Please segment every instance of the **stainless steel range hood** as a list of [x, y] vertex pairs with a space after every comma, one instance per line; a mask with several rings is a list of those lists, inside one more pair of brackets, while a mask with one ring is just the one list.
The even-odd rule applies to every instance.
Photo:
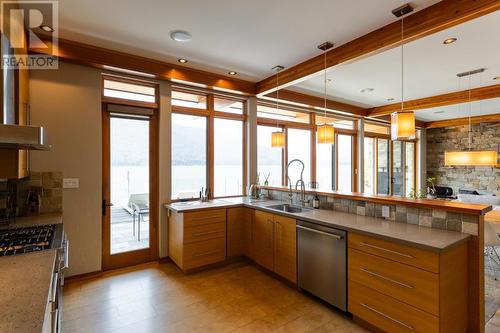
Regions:
[[43, 127], [29, 126], [24, 126], [12, 124], [0, 124], [0, 149], [16, 149], [39, 150], [50, 150], [51, 146], [46, 143], [45, 133]]

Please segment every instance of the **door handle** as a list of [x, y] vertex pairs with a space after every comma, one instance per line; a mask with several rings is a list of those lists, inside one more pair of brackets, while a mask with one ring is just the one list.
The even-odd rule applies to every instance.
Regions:
[[113, 206], [113, 203], [107, 203], [106, 199], [103, 199], [102, 202], [102, 215], [105, 216], [106, 216], [106, 212], [108, 206], [109, 207]]
[[299, 225], [297, 225], [296, 228], [311, 232], [334, 238], [334, 239], [341, 240], [343, 239], [343, 236], [331, 233], [329, 233], [313, 229], [309, 228]]

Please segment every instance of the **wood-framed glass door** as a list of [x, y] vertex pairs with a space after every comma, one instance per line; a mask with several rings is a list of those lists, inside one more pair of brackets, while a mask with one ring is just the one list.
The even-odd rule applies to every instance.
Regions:
[[158, 239], [157, 235], [158, 217], [158, 148], [157, 144], [158, 132], [157, 109], [134, 107], [103, 103], [102, 121], [103, 135], [103, 199], [102, 203], [103, 229], [102, 265], [105, 270], [133, 265], [154, 260], [158, 258]]

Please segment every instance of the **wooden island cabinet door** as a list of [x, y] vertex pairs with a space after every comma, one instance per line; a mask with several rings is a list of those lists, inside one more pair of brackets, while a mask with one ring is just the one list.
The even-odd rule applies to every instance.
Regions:
[[274, 271], [274, 215], [269, 213], [260, 211], [255, 211], [255, 218], [253, 227], [254, 237], [253, 246], [255, 262], [260, 265], [271, 271]]
[[290, 218], [277, 215], [274, 215], [275, 231], [275, 264], [274, 262], [275, 273], [296, 284], [297, 280], [296, 239], [296, 220]]

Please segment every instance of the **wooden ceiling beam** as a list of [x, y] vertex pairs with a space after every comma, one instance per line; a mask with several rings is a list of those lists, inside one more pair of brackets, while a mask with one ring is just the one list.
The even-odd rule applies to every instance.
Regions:
[[[279, 97], [280, 101], [286, 101], [294, 103], [304, 104], [313, 107], [324, 107], [324, 99], [320, 97], [305, 94], [289, 90], [279, 90]], [[367, 109], [349, 104], [332, 100], [327, 100], [327, 109], [343, 112], [359, 116], [367, 116]], [[276, 92], [271, 92], [264, 97], [276, 98]]]
[[[443, 0], [404, 18], [404, 36], [403, 43], [407, 43], [479, 17], [500, 9], [500, 0]], [[401, 45], [401, 24], [398, 20], [347, 43], [339, 46], [327, 52], [327, 68], [375, 54]], [[319, 55], [280, 72], [280, 90], [314, 76], [324, 69], [324, 55]], [[274, 75], [257, 83], [256, 91], [257, 95], [265, 95], [276, 90], [276, 80]]]
[[[428, 129], [435, 128], [450, 127], [467, 125], [469, 124], [469, 120], [468, 116], [463, 118], [459, 118], [439, 121], [427, 122], [426, 127]], [[490, 115], [474, 116], [470, 118], [470, 122], [473, 124], [489, 122], [500, 122], [500, 114], [492, 114]]]
[[[428, 97], [404, 102], [404, 110], [416, 110], [432, 108], [457, 104], [464, 103], [469, 101], [469, 89], [461, 91]], [[500, 84], [495, 85], [471, 89], [470, 94], [470, 100], [475, 101], [496, 98], [500, 97]], [[368, 116], [373, 117], [378, 117], [391, 114], [393, 112], [401, 110], [401, 103], [394, 103], [387, 105], [368, 109]]]
[[[428, 123], [417, 119], [416, 118], [415, 123], [416, 127], [419, 128], [426, 128]], [[377, 118], [377, 119], [386, 121], [390, 126], [391, 120], [391, 119], [390, 115], [384, 115]]]
[[[113, 68], [118, 68], [150, 75], [155, 78], [158, 79], [189, 84], [203, 85], [207, 88], [212, 88], [240, 92], [246, 95], [255, 95], [255, 83], [199, 70], [125, 53], [73, 41], [62, 39], [58, 39], [58, 47], [54, 47], [54, 55], [58, 56], [60, 60], [94, 67], [106, 70]], [[45, 43], [51, 43], [50, 39], [45, 36], [40, 36]]]

